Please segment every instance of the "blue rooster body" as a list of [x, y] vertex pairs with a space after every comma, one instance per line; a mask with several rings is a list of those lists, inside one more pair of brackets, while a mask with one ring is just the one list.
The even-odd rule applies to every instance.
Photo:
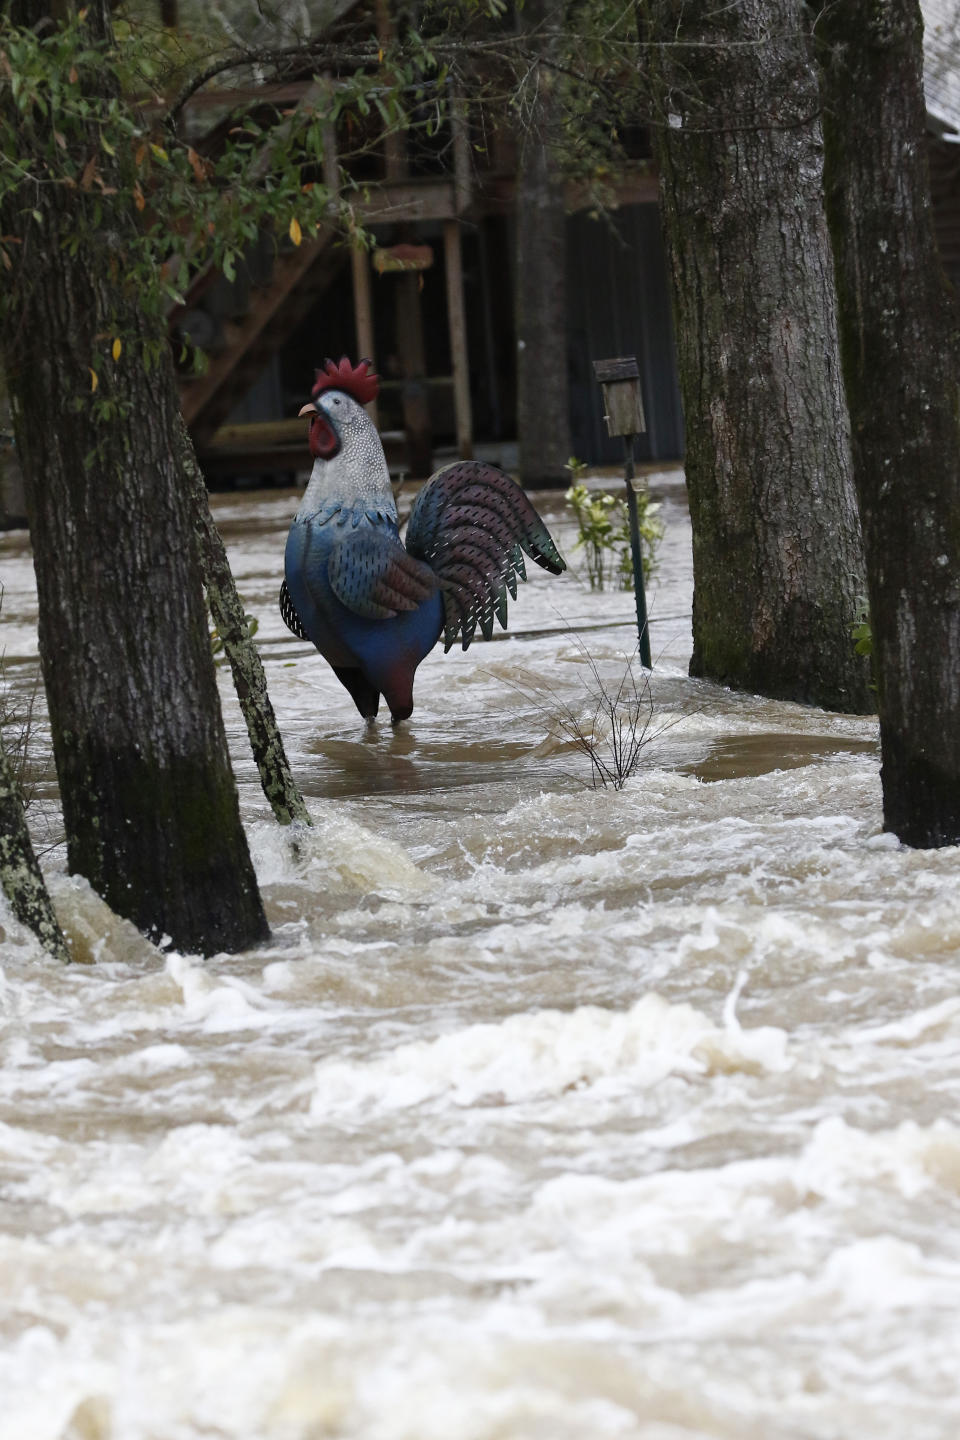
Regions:
[[[358, 701], [358, 678], [343, 674], [355, 669], [376, 694], [383, 694], [394, 716], [412, 708], [412, 677], [417, 666], [436, 643], [443, 628], [443, 604], [436, 584], [415, 609], [399, 611], [388, 617], [374, 617], [355, 608], [356, 602], [370, 601], [372, 575], [388, 569], [395, 549], [402, 549], [395, 515], [371, 514], [363, 507], [336, 506], [305, 516], [300, 512], [290, 528], [285, 553], [286, 585], [303, 630], [357, 700], [362, 715], [369, 712]], [[376, 700], [371, 696], [372, 714], [376, 713]], [[331, 573], [340, 580], [335, 590]]]
[[396, 722], [408, 717], [413, 707], [413, 678], [417, 667], [445, 631], [447, 650], [458, 637], [466, 650], [478, 626], [488, 639], [496, 617], [506, 627], [506, 590], [516, 597], [516, 578], [524, 579], [523, 550], [554, 574], [566, 568], [546, 528], [520, 487], [498, 468], [478, 462], [459, 462], [436, 473], [423, 487], [410, 515], [405, 546], [400, 538], [397, 513], [380, 439], [361, 404], [375, 395], [376, 377], [344, 360], [320, 373], [312, 402], [300, 412], [311, 416], [310, 443], [316, 464], [287, 539], [281, 609], [288, 627], [317, 646], [366, 718], [375, 717], [382, 693]]

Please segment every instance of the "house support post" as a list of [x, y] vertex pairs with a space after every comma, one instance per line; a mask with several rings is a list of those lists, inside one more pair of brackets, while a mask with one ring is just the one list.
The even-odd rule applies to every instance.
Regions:
[[411, 478], [426, 478], [432, 471], [433, 439], [428, 390], [426, 379], [426, 352], [420, 292], [421, 276], [419, 272], [397, 274], [395, 286], [396, 341], [403, 380], [402, 391], [403, 422], [406, 435]]
[[[369, 258], [366, 249], [356, 244], [351, 251], [352, 278], [357, 352], [357, 359], [366, 358], [374, 365], [375, 359], [373, 313]], [[378, 426], [378, 411], [376, 399], [369, 401], [365, 408], [374, 425]]]
[[461, 459], [472, 459], [472, 420], [465, 310], [463, 292], [462, 258], [460, 224], [456, 219], [444, 221], [444, 241], [449, 335], [452, 364], [457, 450]]

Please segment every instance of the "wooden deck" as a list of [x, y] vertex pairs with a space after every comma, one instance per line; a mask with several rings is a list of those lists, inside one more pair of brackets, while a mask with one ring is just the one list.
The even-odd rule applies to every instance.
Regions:
[[[197, 454], [205, 476], [213, 482], [279, 472], [308, 473], [314, 464], [307, 443], [308, 422], [306, 418], [295, 417], [273, 421], [221, 426]], [[403, 431], [380, 432], [391, 474], [400, 474], [405, 467], [406, 451]]]

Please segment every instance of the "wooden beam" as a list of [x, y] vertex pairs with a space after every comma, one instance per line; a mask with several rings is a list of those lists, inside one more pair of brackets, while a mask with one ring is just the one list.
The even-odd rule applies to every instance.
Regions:
[[[368, 358], [375, 370], [375, 342], [369, 256], [365, 248], [358, 245], [351, 249], [354, 313], [357, 347], [356, 364], [362, 358]], [[378, 409], [376, 399], [369, 401], [365, 408], [374, 425], [378, 425]]]
[[[658, 172], [649, 166], [643, 173], [622, 172], [616, 182], [611, 184], [610, 209], [636, 203], [657, 203], [659, 198]], [[516, 204], [516, 180], [514, 175], [500, 175], [491, 177], [481, 177], [479, 202], [475, 208], [482, 214], [507, 213]], [[565, 209], [570, 213], [593, 207], [595, 203], [595, 196], [590, 186], [580, 181], [567, 181], [564, 190]]]
[[[298, 80], [284, 83], [240, 84], [233, 86], [208, 86], [191, 97], [184, 107], [184, 113], [189, 117], [196, 113], [209, 110], [228, 111], [243, 105], [274, 105], [296, 103], [313, 82], [309, 80]], [[143, 111], [148, 117], [166, 110], [173, 99], [172, 95], [157, 99], [152, 96], [143, 102]]]
[[372, 183], [368, 191], [354, 206], [359, 218], [366, 223], [410, 222], [451, 218], [456, 214], [455, 185], [449, 181], [407, 181], [397, 183]]
[[457, 451], [461, 459], [472, 459], [472, 416], [469, 377], [469, 364], [463, 291], [461, 237], [459, 221], [449, 220], [444, 223], [444, 241], [449, 335], [452, 360]]
[[[288, 470], [296, 472], [310, 471], [313, 463], [308, 444], [307, 418], [288, 418], [284, 420], [225, 425], [200, 447], [198, 457], [205, 474], [212, 477], [251, 475]], [[389, 468], [395, 474], [407, 468], [405, 440], [402, 431], [380, 432]]]

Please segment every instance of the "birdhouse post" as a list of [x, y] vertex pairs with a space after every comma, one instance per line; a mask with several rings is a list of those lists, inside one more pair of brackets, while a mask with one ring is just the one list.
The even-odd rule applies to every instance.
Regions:
[[640, 663], [648, 669], [652, 668], [636, 492], [634, 485], [634, 446], [636, 436], [646, 431], [638, 364], [635, 355], [593, 362], [595, 377], [602, 387], [605, 415], [609, 436], [623, 436], [625, 448], [625, 478], [638, 631]]

